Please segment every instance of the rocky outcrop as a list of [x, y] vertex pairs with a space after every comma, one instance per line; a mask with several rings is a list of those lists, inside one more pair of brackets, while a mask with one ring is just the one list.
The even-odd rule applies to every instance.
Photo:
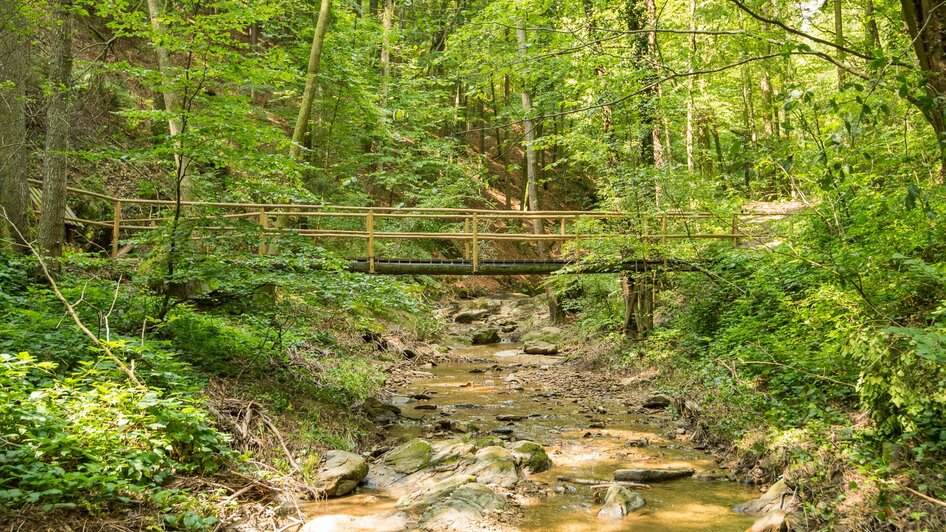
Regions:
[[551, 462], [544, 448], [539, 444], [529, 441], [518, 441], [508, 445], [508, 447], [518, 466], [522, 469], [530, 473], [536, 473], [544, 471], [551, 467]]
[[416, 513], [422, 513], [434, 504], [446, 499], [456, 490], [461, 486], [468, 483], [475, 483], [477, 479], [471, 475], [451, 475], [444, 479], [431, 485], [418, 489], [407, 494], [400, 498], [396, 504], [396, 508]]
[[381, 424], [386, 424], [394, 422], [401, 413], [401, 409], [396, 406], [384, 403], [374, 397], [369, 397], [363, 403], [362, 408], [366, 415], [375, 422]]
[[615, 481], [646, 482], [656, 482], [672, 480], [691, 476], [695, 473], [693, 469], [638, 469], [620, 469], [615, 471], [613, 477]]
[[618, 520], [622, 519], [627, 515], [637, 509], [645, 506], [646, 502], [641, 494], [622, 486], [611, 486], [608, 490], [604, 498], [604, 503], [597, 515], [598, 519], [605, 520]]
[[419, 439], [414, 439], [403, 444], [391, 450], [383, 456], [383, 462], [398, 473], [405, 474], [410, 474], [420, 470], [426, 467], [430, 464], [432, 453], [432, 447], [427, 441]]
[[499, 343], [501, 340], [499, 332], [496, 328], [486, 327], [474, 331], [472, 338], [472, 345], [482, 345]]
[[316, 488], [329, 497], [342, 496], [351, 493], [363, 479], [367, 476], [369, 469], [367, 462], [362, 456], [344, 451], [335, 450], [325, 453], [325, 460], [317, 472], [317, 481]]

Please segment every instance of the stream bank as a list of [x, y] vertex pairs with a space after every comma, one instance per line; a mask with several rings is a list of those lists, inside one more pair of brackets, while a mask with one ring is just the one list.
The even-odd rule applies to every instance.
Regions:
[[[358, 487], [354, 494], [305, 504], [302, 509], [310, 520], [304, 530], [403, 530], [418, 527], [428, 530], [742, 530], [752, 528], [758, 517], [732, 509], [759, 496], [759, 488], [741, 483], [703, 446], [693, 443], [688, 424], [672, 417], [673, 399], [653, 393], [645, 379], [625, 378], [612, 371], [582, 371], [567, 362], [567, 354], [575, 349], [561, 329], [546, 327], [543, 302], [516, 295], [500, 298], [465, 301], [443, 311], [454, 324], [451, 331], [452, 346], [434, 360], [394, 371], [385, 400], [369, 407], [376, 422], [386, 426], [386, 441], [369, 453], [365, 475], [355, 470]], [[767, 514], [772, 506], [762, 506], [750, 510]], [[765, 529], [778, 530], [785, 525], [779, 522]], [[660, 476], [682, 476], [662, 482]], [[615, 484], [614, 478], [632, 481]]]

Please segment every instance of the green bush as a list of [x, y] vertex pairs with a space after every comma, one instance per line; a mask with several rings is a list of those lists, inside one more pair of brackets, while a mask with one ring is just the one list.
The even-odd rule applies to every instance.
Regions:
[[153, 389], [139, 388], [117, 379], [116, 371], [105, 361], [84, 362], [81, 369], [67, 375], [55, 375], [55, 363], [38, 361], [27, 353], [15, 355], [0, 354], [0, 500], [7, 508], [39, 503], [45, 508], [82, 506], [91, 509], [109, 500], [141, 499], [176, 474], [213, 472], [231, 455], [226, 437], [210, 427], [206, 416], [194, 399]]

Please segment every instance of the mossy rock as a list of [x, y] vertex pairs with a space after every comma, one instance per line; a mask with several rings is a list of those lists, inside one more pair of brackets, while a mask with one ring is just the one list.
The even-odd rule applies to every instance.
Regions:
[[430, 464], [432, 453], [432, 447], [427, 441], [420, 439], [413, 439], [393, 449], [384, 455], [384, 463], [392, 467], [396, 472], [404, 474], [410, 474], [420, 470], [426, 467]]

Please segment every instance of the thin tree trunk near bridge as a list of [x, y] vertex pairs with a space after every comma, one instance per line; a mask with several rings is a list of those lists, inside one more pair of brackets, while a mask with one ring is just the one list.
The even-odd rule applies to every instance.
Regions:
[[55, 23], [52, 29], [49, 78], [51, 89], [51, 96], [47, 111], [47, 127], [44, 166], [41, 216], [39, 222], [39, 244], [45, 252], [54, 257], [61, 255], [65, 237], [64, 219], [66, 210], [69, 142], [70, 130], [69, 120], [71, 95], [73, 23], [72, 0], [60, 0], [55, 5]]
[[320, 10], [311, 48], [303, 96], [295, 126], [289, 155], [296, 159], [300, 157], [307, 127], [311, 114], [315, 93], [315, 88], [319, 71], [325, 35], [326, 35], [331, 4], [331, 0], [322, 0]]
[[914, 49], [919, 65], [927, 81], [925, 88], [931, 103], [922, 104], [914, 99], [910, 101], [917, 105], [933, 129], [936, 139], [940, 165], [939, 173], [942, 183], [946, 184], [946, 135], [946, 120], [944, 116], [946, 109], [946, 41], [943, 36], [946, 29], [946, 10], [936, 8], [940, 5], [924, 0], [901, 0], [902, 12]]
[[[161, 42], [162, 36], [167, 32], [163, 23], [164, 11], [158, 0], [147, 0], [148, 14], [154, 36], [152, 38], [155, 49], [161, 81], [161, 94], [164, 104], [164, 109], [168, 114], [168, 131], [172, 140], [182, 134], [184, 129], [184, 122], [181, 115], [183, 106], [179, 94], [173, 87], [173, 76], [171, 70], [172, 66], [169, 51]], [[182, 201], [193, 201], [193, 187], [190, 172], [190, 159], [182, 153], [180, 141], [174, 141], [175, 150], [174, 159], [177, 184]]]
[[[528, 88], [527, 80], [523, 78], [523, 85], [521, 96], [524, 119], [523, 123], [525, 144], [526, 165], [526, 192], [528, 199], [528, 207], [530, 211], [541, 211], [541, 204], [537, 184], [537, 163], [534, 149], [535, 135], [535, 127], [531, 118], [532, 104], [531, 94]], [[557, 299], [550, 287], [546, 289], [551, 322], [556, 323], [562, 322], [563, 317]], [[524, 61], [527, 54], [527, 39], [524, 21], [520, 18], [517, 22], [518, 49]], [[532, 219], [533, 234], [544, 234], [544, 219]], [[537, 245], [540, 259], [548, 259], [548, 247], [544, 241], [538, 241]]]
[[29, 39], [23, 19], [19, 14], [19, 2], [15, 0], [0, 0], [0, 194], [4, 220], [0, 224], [5, 227], [16, 249], [28, 253], [25, 237], [28, 233], [28, 219], [27, 212], [29, 197], [26, 137], [26, 94], [25, 90], [29, 69]]

